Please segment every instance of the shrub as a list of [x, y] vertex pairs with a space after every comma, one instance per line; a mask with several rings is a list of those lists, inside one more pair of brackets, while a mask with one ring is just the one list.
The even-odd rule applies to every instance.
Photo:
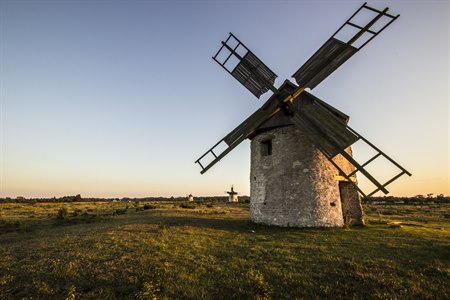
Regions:
[[158, 299], [157, 295], [160, 291], [159, 284], [152, 282], [154, 281], [148, 280], [150, 281], [144, 282], [143, 287], [140, 291], [135, 294], [136, 299], [141, 300], [145, 300], [149, 299], [154, 300]]
[[149, 204], [145, 204], [143, 208], [146, 210], [149, 209], [156, 209], [157, 207], [157, 206]]
[[260, 271], [251, 269], [247, 272], [247, 277], [250, 283], [255, 299], [271, 299], [271, 293], [272, 291], [270, 286], [265, 280], [263, 275]]
[[69, 215], [69, 213], [66, 207], [61, 207], [58, 211], [56, 217], [59, 220], [64, 220], [68, 219]]
[[82, 210], [80, 209], [75, 209], [71, 214], [71, 216], [75, 217], [79, 215], [80, 213], [81, 215]]
[[127, 213], [127, 209], [126, 208], [124, 209], [117, 209], [115, 210], [115, 214], [120, 215], [125, 214]]
[[196, 208], [196, 204], [194, 203], [184, 202], [179, 205], [182, 208], [188, 209], [192, 209]]

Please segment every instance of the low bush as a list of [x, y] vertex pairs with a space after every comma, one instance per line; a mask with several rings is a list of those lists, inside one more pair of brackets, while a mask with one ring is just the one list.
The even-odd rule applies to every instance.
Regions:
[[248, 280], [255, 299], [271, 299], [272, 288], [270, 286], [265, 280], [264, 276], [263, 275], [260, 271], [252, 269], [251, 269], [247, 272], [246, 276]]
[[157, 206], [149, 204], [145, 204], [143, 208], [146, 210], [151, 209], [156, 209], [157, 207]]
[[196, 208], [196, 204], [191, 202], [184, 202], [179, 205], [182, 208], [188, 209], [192, 209]]
[[67, 220], [69, 216], [69, 213], [66, 207], [62, 207], [57, 211], [56, 218], [56, 219], [61, 220]]
[[135, 294], [135, 296], [137, 300], [158, 299], [158, 295], [160, 291], [160, 289], [159, 284], [149, 280], [150, 281], [144, 282], [143, 287], [140, 291]]

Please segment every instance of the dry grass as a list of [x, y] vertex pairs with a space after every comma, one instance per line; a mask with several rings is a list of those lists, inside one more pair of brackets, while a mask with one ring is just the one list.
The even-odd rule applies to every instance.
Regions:
[[[73, 297], [79, 299], [200, 299], [248, 298], [252, 299], [309, 298], [421, 298], [448, 299], [450, 273], [449, 254], [449, 204], [420, 206], [406, 205], [366, 205], [369, 223], [365, 228], [337, 229], [306, 229], [278, 228], [256, 225], [249, 222], [248, 204], [200, 204], [193, 208], [182, 208], [176, 203], [77, 203], [0, 204], [0, 249], [3, 257], [0, 263], [0, 299], [61, 299]], [[68, 210], [67, 218], [55, 218], [63, 206]]]

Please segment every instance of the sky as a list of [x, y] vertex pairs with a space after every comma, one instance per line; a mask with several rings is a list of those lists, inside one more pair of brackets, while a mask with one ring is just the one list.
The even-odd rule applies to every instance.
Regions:
[[[337, 29], [364, 1], [112, 1], [0, 0], [0, 197], [56, 197], [79, 194], [83, 197], [123, 197], [224, 195], [232, 184], [240, 194], [249, 195], [250, 143], [247, 139], [202, 176], [199, 166], [193, 162], [264, 103], [270, 92], [257, 99], [211, 59], [231, 31], [278, 75], [276, 87], [291, 76]], [[390, 13], [401, 15], [395, 22], [311, 92], [350, 116], [349, 125], [411, 172], [413, 177], [403, 176], [387, 188], [395, 196], [413, 196], [419, 194], [450, 194], [450, 111], [449, 106], [450, 58], [450, 2], [445, 0], [425, 1], [368, 1], [370, 6], [381, 9], [389, 5]], [[353, 155], [363, 157], [366, 152], [355, 145]], [[382, 178], [389, 172], [382, 168], [377, 170]]]

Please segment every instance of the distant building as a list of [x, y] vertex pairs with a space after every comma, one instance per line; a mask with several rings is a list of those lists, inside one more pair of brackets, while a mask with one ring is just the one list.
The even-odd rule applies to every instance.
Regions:
[[194, 201], [194, 198], [192, 194], [189, 194], [188, 197], [187, 201], [191, 202]]
[[232, 185], [231, 187], [231, 191], [225, 192], [229, 195], [229, 199], [228, 202], [238, 202], [238, 193], [234, 191], [234, 187]]

